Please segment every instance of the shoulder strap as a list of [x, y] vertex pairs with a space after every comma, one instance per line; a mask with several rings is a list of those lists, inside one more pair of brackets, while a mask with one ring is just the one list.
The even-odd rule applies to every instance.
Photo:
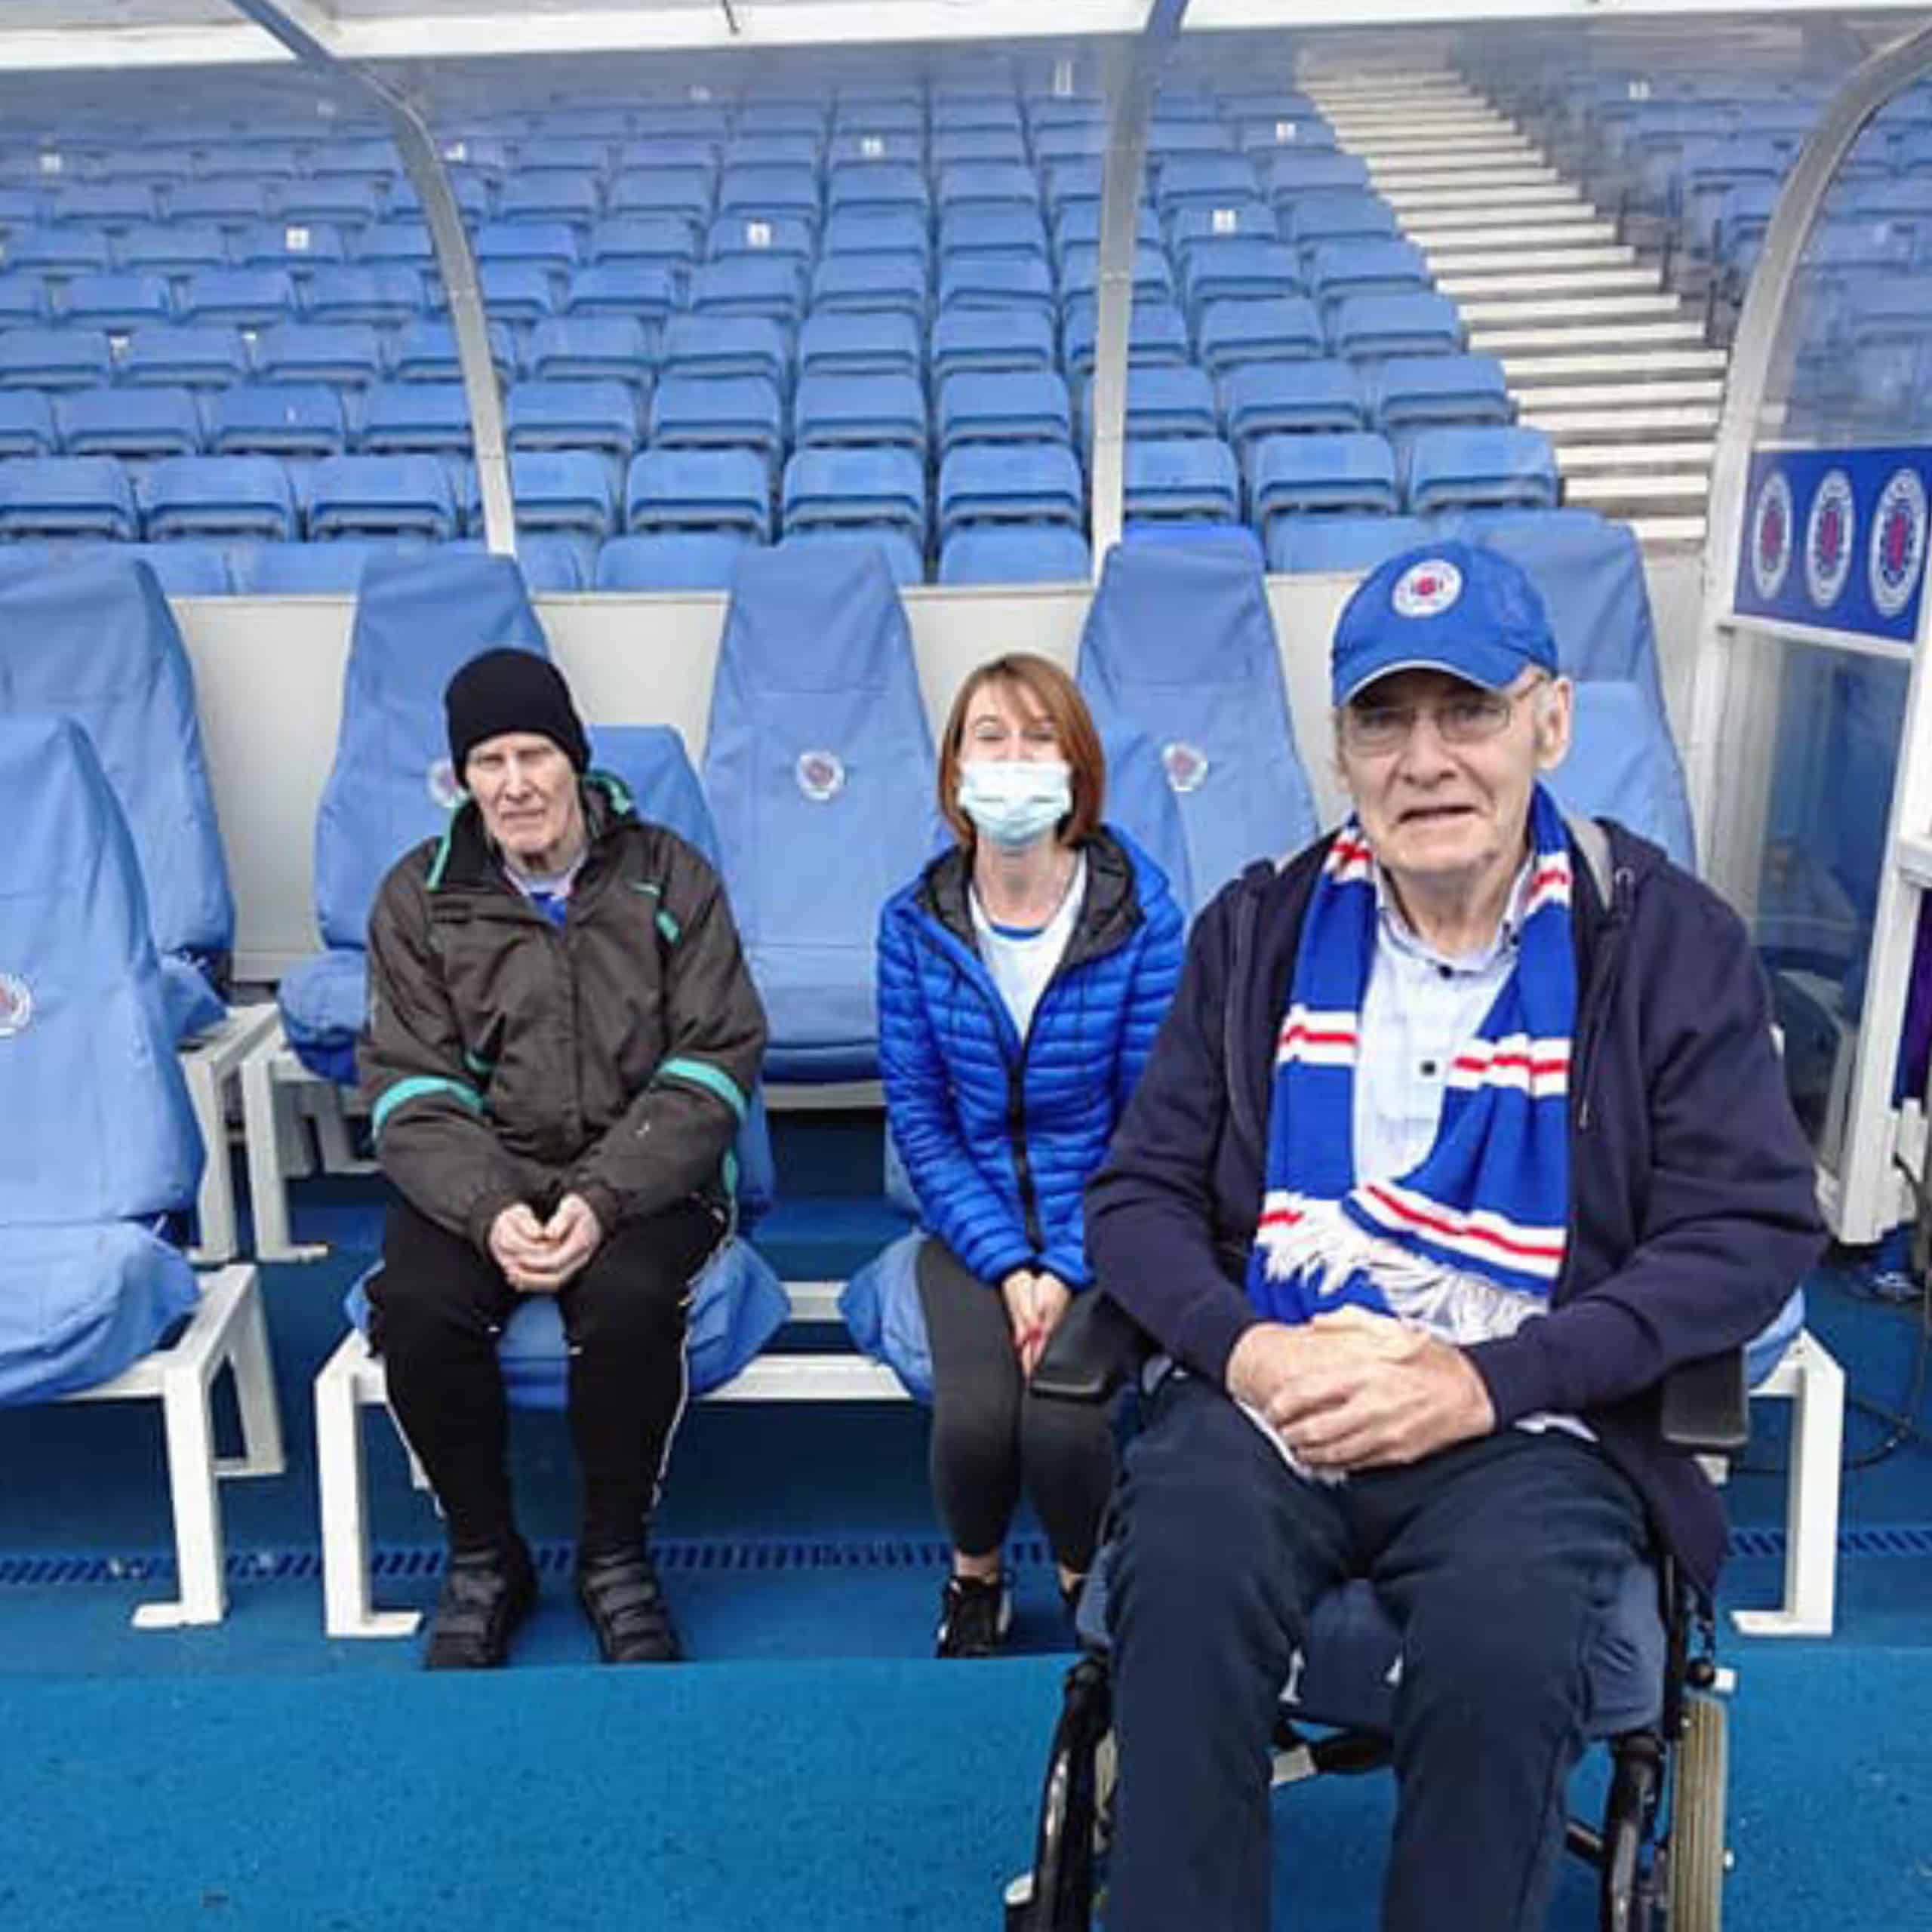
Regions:
[[1564, 814], [1565, 828], [1582, 854], [1596, 889], [1599, 902], [1607, 906], [1612, 902], [1613, 872], [1609, 835], [1601, 823], [1594, 817]]

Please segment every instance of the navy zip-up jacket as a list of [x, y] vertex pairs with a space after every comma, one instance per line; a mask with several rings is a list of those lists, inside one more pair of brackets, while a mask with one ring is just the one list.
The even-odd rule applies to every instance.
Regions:
[[888, 1122], [927, 1225], [980, 1279], [995, 1284], [1017, 1267], [1044, 1267], [1073, 1289], [1088, 1284], [1081, 1198], [1138, 1078], [1180, 974], [1182, 920], [1159, 869], [1125, 837], [1104, 827], [1082, 847], [1088, 867], [1084, 897], [1063, 955], [1040, 999], [1024, 1041], [977, 949], [970, 913], [967, 857], [958, 848], [944, 854], [882, 909], [878, 942], [881, 1063]]
[[[1570, 1099], [1571, 1210], [1567, 1253], [1549, 1314], [1470, 1350], [1502, 1428], [1539, 1411], [1580, 1414], [1642, 1495], [1660, 1537], [1706, 1590], [1713, 1587], [1727, 1543], [1722, 1508], [1694, 1457], [1665, 1446], [1657, 1426], [1658, 1384], [1674, 1366], [1741, 1344], [1771, 1320], [1823, 1247], [1811, 1155], [1787, 1099], [1761, 974], [1743, 923], [1715, 894], [1621, 826], [1609, 823], [1607, 900], [1573, 830], [1574, 918], [1580, 993]], [[1330, 842], [1322, 839], [1278, 872], [1258, 866], [1224, 889], [1196, 921], [1177, 997], [1088, 1202], [1088, 1246], [1099, 1280], [1175, 1359], [1221, 1386], [1235, 1340], [1259, 1318], [1243, 1285], [1262, 1194], [1275, 1052], [1303, 921]]]

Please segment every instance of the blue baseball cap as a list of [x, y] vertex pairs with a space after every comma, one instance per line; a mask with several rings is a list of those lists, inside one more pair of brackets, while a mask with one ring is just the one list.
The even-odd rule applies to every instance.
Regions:
[[1375, 680], [1401, 669], [1439, 669], [1486, 689], [1502, 690], [1532, 665], [1555, 673], [1558, 669], [1555, 643], [1544, 606], [1533, 582], [1516, 563], [1499, 552], [1459, 541], [1445, 541], [1405, 551], [1383, 563], [1358, 586], [1337, 620], [1331, 652], [1333, 702], [1339, 709]]

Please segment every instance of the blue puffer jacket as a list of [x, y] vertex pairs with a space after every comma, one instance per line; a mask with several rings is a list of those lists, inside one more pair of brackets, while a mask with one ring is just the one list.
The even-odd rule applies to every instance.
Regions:
[[878, 940], [878, 1003], [881, 1066], [889, 1126], [920, 1203], [924, 1223], [981, 1279], [995, 1283], [1017, 1267], [1041, 1266], [1076, 1288], [1091, 1281], [1084, 1246], [1082, 1195], [1137, 1080], [1177, 983], [1182, 955], [1182, 918], [1158, 868], [1121, 833], [1105, 828], [1084, 845], [1088, 880], [1082, 908], [1060, 964], [1041, 998], [1024, 1044], [975, 944], [968, 896], [968, 865], [963, 850], [946, 853], [882, 909]]

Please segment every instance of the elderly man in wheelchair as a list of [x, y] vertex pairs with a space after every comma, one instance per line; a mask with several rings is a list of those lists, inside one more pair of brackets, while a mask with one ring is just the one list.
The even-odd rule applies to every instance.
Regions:
[[[1338, 758], [1355, 811], [1346, 826], [1281, 866], [1255, 866], [1202, 913], [1174, 1006], [1088, 1203], [1088, 1241], [1103, 1293], [1035, 1378], [1095, 1395], [1109, 1310], [1158, 1352], [1082, 1625], [1096, 1641], [1070, 1677], [1032, 1869], [1008, 1891], [1009, 1927], [1060, 1932], [1089, 1923], [1103, 1848], [1109, 1932], [1262, 1932], [1270, 1920], [1270, 1764], [1294, 1773], [1393, 1763], [1398, 1802], [1380, 1916], [1389, 1932], [1510, 1932], [1543, 1924], [1565, 1841], [1601, 1863], [1606, 1924], [1715, 1924], [1721, 1849], [1721, 1709], [1709, 1700], [1710, 1598], [1725, 1544], [1722, 1511], [1693, 1451], [1734, 1446], [1742, 1435], [1742, 1345], [1772, 1319], [1821, 1245], [1809, 1153], [1786, 1098], [1761, 977], [1743, 925], [1713, 894], [1617, 823], [1565, 819], [1540, 780], [1567, 748], [1571, 697], [1534, 587], [1498, 554], [1449, 543], [1395, 558], [1366, 579], [1340, 618], [1332, 653]], [[1591, 1739], [1611, 1740], [1617, 1762], [1602, 1832], [1567, 1820], [1568, 1775]]]

